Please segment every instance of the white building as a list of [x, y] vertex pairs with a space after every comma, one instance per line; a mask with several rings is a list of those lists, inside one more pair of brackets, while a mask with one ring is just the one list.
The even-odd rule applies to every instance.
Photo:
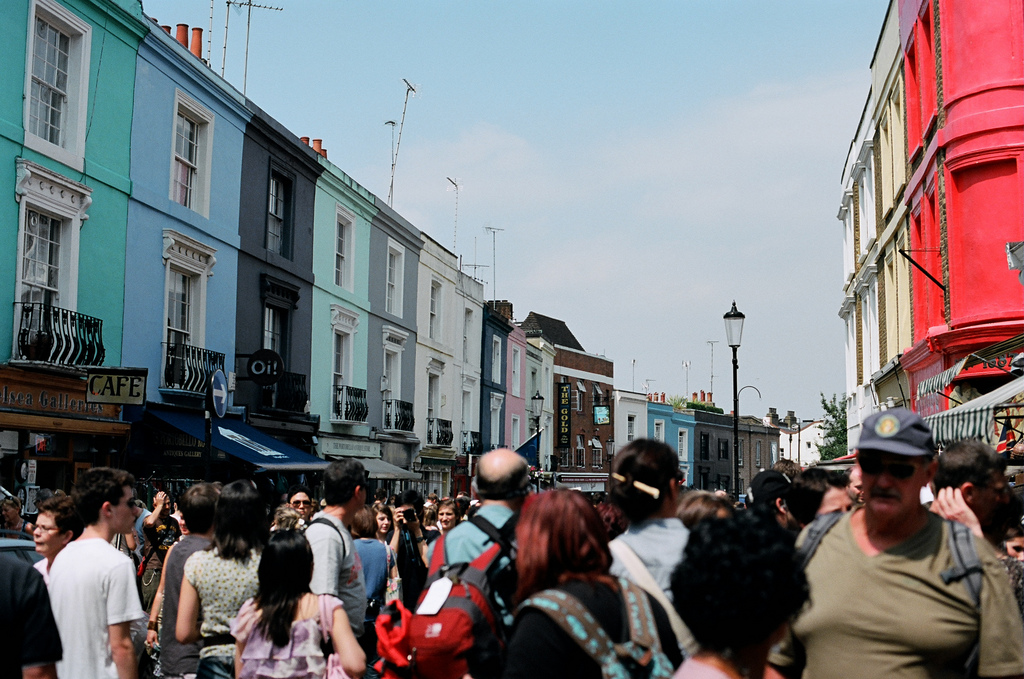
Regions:
[[614, 453], [636, 439], [647, 437], [648, 428], [647, 413], [647, 406], [648, 398], [647, 394], [623, 390], [615, 390], [613, 394], [614, 402], [613, 414], [615, 451], [610, 451], [610, 457], [614, 460]]
[[483, 284], [459, 271], [457, 256], [423, 233], [423, 246], [419, 258], [415, 395], [415, 432], [422, 445], [412, 468], [422, 474], [421, 491], [449, 495], [456, 458], [476, 431], [479, 440], [480, 354], [482, 326]]

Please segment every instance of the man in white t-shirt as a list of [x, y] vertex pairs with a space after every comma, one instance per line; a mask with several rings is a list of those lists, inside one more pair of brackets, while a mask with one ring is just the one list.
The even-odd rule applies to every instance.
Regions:
[[131, 532], [135, 520], [130, 502], [135, 478], [126, 471], [108, 468], [93, 468], [82, 473], [72, 492], [77, 510], [86, 526], [81, 536], [58, 554], [51, 567], [49, 589], [52, 608], [64, 647], [63, 659], [57, 666], [58, 675], [63, 679], [137, 679], [137, 665], [131, 634], [132, 624], [145, 618], [138, 595], [132, 561], [109, 544], [114, 535]]

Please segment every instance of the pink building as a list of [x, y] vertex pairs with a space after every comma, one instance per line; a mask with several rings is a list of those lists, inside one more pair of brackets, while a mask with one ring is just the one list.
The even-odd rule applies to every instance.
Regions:
[[505, 398], [505, 436], [504, 445], [514, 450], [530, 437], [527, 400], [531, 395], [526, 393], [526, 383], [525, 368], [527, 348], [526, 334], [522, 328], [514, 325], [508, 338], [507, 349], [507, 365], [506, 378], [507, 392]]

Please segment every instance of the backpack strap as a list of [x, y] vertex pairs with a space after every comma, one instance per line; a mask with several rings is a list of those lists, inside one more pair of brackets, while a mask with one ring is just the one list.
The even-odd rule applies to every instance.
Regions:
[[492, 541], [500, 545], [505, 553], [512, 553], [513, 549], [514, 537], [515, 530], [518, 520], [518, 514], [513, 514], [500, 529], [484, 517], [477, 515], [470, 518], [469, 522], [486, 534]]
[[538, 609], [551, 619], [596, 662], [602, 667], [602, 674], [607, 666], [619, 663], [615, 646], [605, 631], [586, 607], [576, 598], [560, 590], [550, 589], [541, 592], [529, 598], [520, 605], [519, 612], [528, 607]]
[[[976, 608], [980, 609], [983, 567], [977, 552], [974, 536], [967, 525], [951, 520], [946, 520], [948, 546], [951, 553], [954, 565], [940, 574], [945, 585], [962, 580]], [[977, 638], [964, 665], [965, 677], [975, 677], [980, 655], [980, 639]]]
[[310, 525], [326, 525], [333, 529], [338, 535], [341, 541], [342, 553], [342, 558], [346, 557], [346, 550], [344, 537], [340, 529], [332, 522], [324, 517], [320, 517], [310, 522]]
[[699, 651], [699, 646], [688, 628], [676, 611], [674, 607], [637, 554], [623, 541], [617, 538], [609, 543], [610, 550], [615, 558], [621, 561], [636, 584], [654, 598], [661, 605], [669, 619], [677, 643], [687, 656], [691, 656]]
[[817, 516], [807, 527], [803, 541], [797, 552], [801, 569], [805, 570], [809, 562], [826, 534], [841, 520], [845, 513], [838, 511]]
[[444, 566], [446, 561], [444, 547], [445, 538], [446, 536], [442, 534], [433, 545], [433, 551], [427, 577], [432, 578], [439, 573]]
[[[619, 582], [625, 607], [629, 630], [629, 641], [645, 649], [660, 649], [660, 639], [648, 597], [644, 590], [637, 585], [627, 580], [619, 578]], [[639, 661], [641, 658], [633, 658]]]

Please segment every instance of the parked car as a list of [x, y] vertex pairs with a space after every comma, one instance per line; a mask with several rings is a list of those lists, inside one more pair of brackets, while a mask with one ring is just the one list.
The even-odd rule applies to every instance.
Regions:
[[42, 555], [35, 551], [35, 543], [30, 540], [0, 536], [0, 553], [11, 555], [30, 563], [34, 563], [39, 561], [43, 558]]

